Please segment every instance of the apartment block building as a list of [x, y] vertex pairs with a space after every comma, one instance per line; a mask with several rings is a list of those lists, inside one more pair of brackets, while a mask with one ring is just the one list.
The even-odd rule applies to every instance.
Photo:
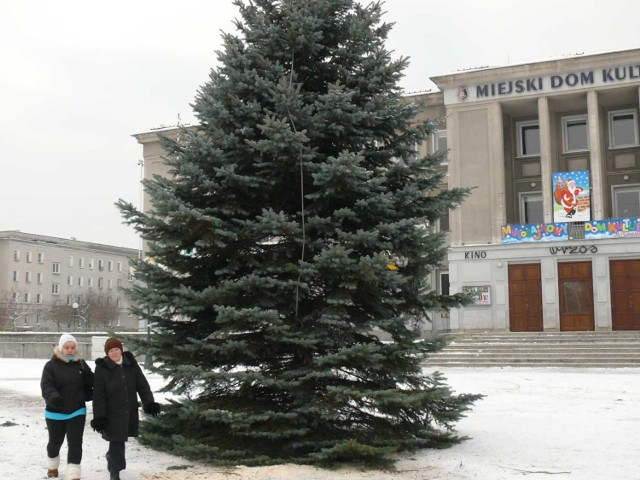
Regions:
[[130, 273], [129, 259], [138, 256], [138, 250], [68, 239], [25, 233], [18, 231], [0, 231], [0, 329], [17, 331], [100, 330], [111, 327], [120, 330], [138, 330], [138, 318], [129, 314], [129, 300], [123, 290], [133, 279]]

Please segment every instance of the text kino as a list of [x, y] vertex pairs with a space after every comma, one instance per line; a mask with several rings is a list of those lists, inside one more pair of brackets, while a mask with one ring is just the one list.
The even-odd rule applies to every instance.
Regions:
[[465, 260], [470, 259], [485, 259], [487, 255], [485, 251], [471, 251], [469, 252], [465, 252]]

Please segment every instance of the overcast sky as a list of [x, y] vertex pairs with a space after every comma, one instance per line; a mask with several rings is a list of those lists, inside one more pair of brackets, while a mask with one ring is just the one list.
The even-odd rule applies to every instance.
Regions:
[[[230, 0], [112, 0], [108, 2], [81, 0], [0, 0], [0, 159], [0, 230], [14, 230], [135, 248], [140, 244], [132, 229], [123, 225], [114, 203], [119, 197], [139, 205], [142, 148], [131, 135], [162, 126], [176, 125], [179, 114], [183, 123], [194, 123], [190, 105], [199, 86], [207, 81], [209, 70], [217, 65], [214, 52], [221, 47], [220, 30], [233, 32], [232, 20], [238, 15]], [[640, 3], [636, 0], [537, 0], [532, 2], [512, 0], [387, 0], [385, 21], [396, 23], [387, 45], [398, 56], [410, 56], [411, 63], [401, 84], [408, 93], [434, 88], [428, 78], [471, 67], [509, 65], [576, 54], [589, 54], [640, 48]]]

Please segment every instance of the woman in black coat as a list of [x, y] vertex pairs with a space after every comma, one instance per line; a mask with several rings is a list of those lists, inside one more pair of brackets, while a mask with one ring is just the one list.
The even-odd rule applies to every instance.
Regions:
[[154, 397], [149, 384], [135, 358], [131, 352], [123, 352], [122, 343], [116, 338], [108, 338], [105, 343], [105, 350], [106, 356], [95, 361], [95, 370], [93, 400], [93, 419], [90, 424], [94, 430], [102, 434], [103, 438], [109, 442], [109, 449], [106, 457], [111, 480], [120, 480], [119, 471], [126, 469], [125, 444], [129, 437], [137, 437], [139, 429], [138, 403], [137, 396], [139, 396], [145, 412], [156, 417], [160, 410], [160, 406], [154, 401]]
[[80, 480], [80, 465], [82, 458], [82, 446], [86, 415], [86, 401], [91, 401], [91, 392], [93, 381], [93, 373], [89, 367], [80, 357], [76, 339], [71, 335], [66, 333], [61, 335], [52, 357], [44, 366], [41, 379], [41, 393], [46, 402], [45, 417], [48, 432], [47, 455], [47, 477], [58, 477], [58, 472], [60, 461], [60, 451], [66, 435], [68, 448], [67, 459], [66, 478], [72, 480]]

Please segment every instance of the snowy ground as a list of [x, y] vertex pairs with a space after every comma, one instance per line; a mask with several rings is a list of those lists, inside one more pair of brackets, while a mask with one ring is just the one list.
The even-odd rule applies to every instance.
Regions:
[[[128, 469], [121, 474], [122, 480], [332, 480], [347, 478], [351, 480], [439, 480], [465, 479], [494, 480], [526, 477], [533, 480], [543, 478], [585, 480], [640, 480], [640, 369], [568, 369], [496, 368], [470, 369], [442, 369], [456, 392], [487, 394], [458, 425], [458, 433], [472, 438], [448, 450], [427, 450], [400, 457], [393, 472], [364, 471], [345, 469], [328, 471], [309, 467], [291, 465], [255, 468], [229, 468], [209, 467], [144, 448], [134, 440], [127, 444]], [[39, 378], [45, 360], [0, 359], [0, 469], [9, 478], [33, 479], [44, 478], [47, 436], [43, 414], [44, 404], [39, 391]], [[85, 434], [82, 480], [108, 479], [104, 455], [108, 444], [87, 426]], [[153, 388], [161, 386], [161, 379], [148, 375]], [[61, 457], [66, 461], [66, 446]]]

